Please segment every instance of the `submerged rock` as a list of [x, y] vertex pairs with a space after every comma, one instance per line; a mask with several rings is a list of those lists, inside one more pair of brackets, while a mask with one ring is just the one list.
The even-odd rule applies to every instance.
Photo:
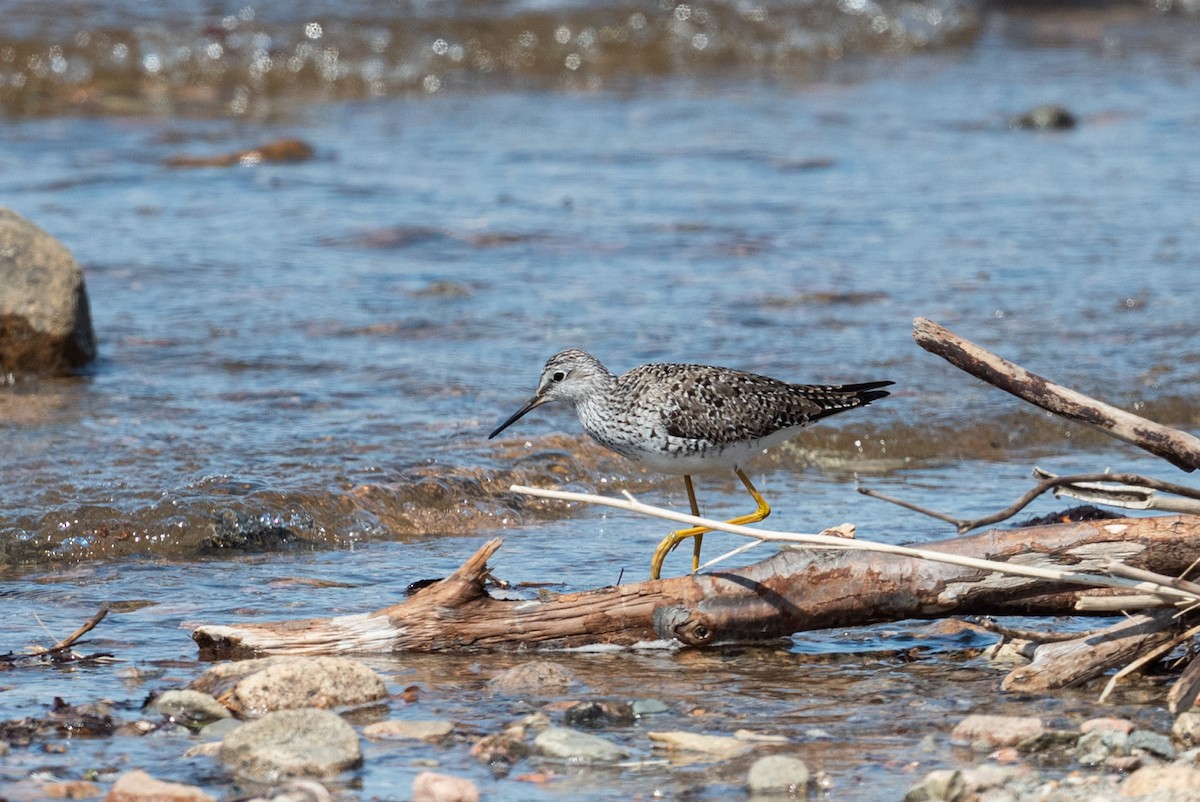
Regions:
[[556, 662], [545, 660], [537, 660], [512, 667], [493, 678], [488, 684], [489, 688], [496, 693], [513, 695], [531, 693], [554, 693], [562, 691], [575, 681], [575, 675], [571, 670]]
[[192, 690], [204, 692], [223, 699], [231, 710], [245, 716], [259, 716], [272, 711], [302, 708], [323, 708], [355, 706], [387, 698], [386, 684], [378, 674], [364, 664], [344, 658], [332, 657], [275, 657], [225, 663], [210, 668], [188, 686]]
[[59, 241], [17, 213], [0, 206], [0, 377], [12, 373], [65, 374], [92, 361], [96, 355], [96, 344], [82, 271], [69, 250]]
[[563, 727], [550, 727], [538, 735], [534, 741], [534, 746], [545, 755], [574, 762], [587, 763], [614, 762], [628, 757], [630, 753], [627, 749], [601, 737]]
[[1040, 718], [995, 715], [975, 714], [966, 717], [952, 730], [952, 740], [970, 745], [982, 751], [987, 751], [998, 747], [1018, 745], [1027, 739], [1040, 735], [1045, 729]]
[[228, 167], [239, 165], [252, 165], [262, 163], [297, 163], [311, 160], [316, 154], [312, 146], [303, 140], [292, 138], [281, 138], [250, 149], [209, 156], [177, 155], [168, 158], [163, 162], [165, 166], [175, 168]]
[[393, 719], [367, 725], [363, 730], [363, 735], [372, 739], [400, 739], [434, 741], [441, 739], [450, 734], [454, 728], [453, 722], [442, 720], [397, 720]]
[[946, 802], [961, 798], [965, 789], [965, 784], [960, 770], [941, 769], [930, 772], [920, 781], [911, 787], [904, 797], [904, 802]]
[[218, 754], [219, 759], [241, 777], [255, 781], [273, 783], [283, 778], [300, 776], [329, 777], [361, 763], [362, 758], [358, 735], [341, 717], [324, 710], [310, 708], [275, 712], [243, 725], [225, 737]]
[[495, 766], [509, 766], [530, 754], [530, 748], [518, 738], [511, 734], [505, 732], [491, 734], [483, 737], [471, 747], [470, 754], [482, 763]]
[[[1177, 751], [1169, 737], [1149, 730], [1136, 730], [1129, 735], [1128, 746], [1130, 751], [1138, 750], [1166, 760], [1174, 760], [1177, 755]], [[1200, 786], [1196, 789], [1200, 792]]]
[[1177, 717], [1172, 727], [1172, 736], [1186, 748], [1200, 746], [1200, 712], [1184, 712]]
[[1076, 118], [1072, 113], [1063, 107], [1055, 104], [1045, 104], [1034, 108], [1025, 113], [1015, 117], [1010, 121], [1010, 125], [1015, 128], [1035, 130], [1067, 130], [1076, 126]]
[[329, 791], [321, 784], [312, 780], [302, 779], [297, 779], [271, 789], [264, 794], [244, 801], [247, 802], [332, 802], [333, 798]]
[[748, 774], [747, 783], [751, 793], [783, 792], [801, 796], [805, 794], [810, 777], [810, 773], [806, 764], [800, 759], [784, 755], [771, 755], [758, 759], [751, 767]]
[[135, 770], [122, 775], [104, 798], [106, 802], [216, 802], [215, 798], [197, 787], [158, 780], [142, 770]]
[[412, 789], [412, 802], [479, 802], [480, 798], [479, 790], [471, 780], [432, 772], [422, 772], [414, 778]]
[[1200, 799], [1200, 768], [1176, 763], [1167, 765], [1141, 767], [1134, 772], [1120, 784], [1120, 794], [1125, 797], [1146, 796], [1147, 799], [1161, 799], [1165, 802], [1185, 799], [1192, 800]]
[[232, 714], [212, 696], [197, 691], [184, 689], [174, 689], [163, 692], [153, 699], [147, 706], [147, 710], [159, 713], [174, 721], [190, 726], [209, 723], [221, 719], [230, 718]]
[[568, 708], [564, 714], [564, 721], [568, 727], [583, 728], [599, 728], [632, 724], [635, 719], [631, 704], [605, 701], [585, 701]]
[[748, 742], [735, 738], [682, 731], [667, 731], [663, 732], [647, 732], [648, 737], [659, 747], [674, 750], [722, 756], [729, 756], [743, 752], [752, 747]]

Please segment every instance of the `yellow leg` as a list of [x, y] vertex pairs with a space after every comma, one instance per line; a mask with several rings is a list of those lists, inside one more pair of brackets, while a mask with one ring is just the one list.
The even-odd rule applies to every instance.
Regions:
[[[651, 579], [659, 579], [661, 568], [667, 554], [673, 550], [686, 538], [695, 538], [693, 561], [693, 572], [698, 569], [700, 550], [703, 534], [712, 530], [708, 527], [696, 526], [690, 528], [673, 532], [664, 539], [655, 550], [651, 567]], [[770, 514], [770, 507], [740, 468], [735, 468], [735, 472], [757, 504], [757, 508], [754, 512], [728, 520], [728, 524], [741, 525], [760, 522]], [[690, 476], [684, 476], [693, 515], [699, 515], [699, 510]]]

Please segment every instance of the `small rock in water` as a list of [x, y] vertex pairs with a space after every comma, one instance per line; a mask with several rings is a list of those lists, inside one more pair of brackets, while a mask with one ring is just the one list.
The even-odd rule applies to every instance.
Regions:
[[1135, 730], [1128, 738], [1129, 751], [1138, 750], [1166, 760], [1174, 760], [1177, 755], [1177, 751], [1169, 737], [1147, 730]]
[[84, 780], [74, 780], [72, 781], [48, 782], [41, 786], [40, 791], [45, 798], [62, 799], [84, 799], [101, 796], [103, 790], [95, 783]]
[[266, 795], [258, 796], [244, 801], [246, 802], [332, 802], [332, 796], [326, 788], [321, 784], [312, 780], [298, 779], [273, 788]]
[[1084, 734], [1094, 731], [1114, 731], [1121, 732], [1128, 734], [1134, 730], [1135, 726], [1133, 722], [1126, 719], [1106, 717], [1096, 718], [1085, 721], [1080, 727], [1080, 732]]
[[805, 763], [800, 759], [785, 755], [770, 755], [759, 759], [752, 765], [748, 773], [747, 784], [751, 793], [780, 792], [804, 795], [810, 778], [810, 773]]
[[220, 664], [209, 669], [190, 684], [189, 688], [227, 699], [229, 707], [242, 715], [255, 716], [272, 711], [310, 707], [342, 707], [359, 705], [387, 698], [387, 688], [382, 678], [370, 668], [359, 662], [337, 657], [290, 657], [286, 658], [267, 658]]
[[941, 769], [929, 772], [922, 780], [909, 789], [904, 798], [904, 802], [942, 802], [961, 799], [965, 790], [965, 784], [960, 770]]
[[311, 160], [315, 154], [313, 147], [302, 140], [291, 138], [281, 138], [250, 149], [210, 156], [177, 155], [164, 160], [164, 165], [173, 168], [224, 167], [239, 165], [252, 165], [262, 163], [296, 163]]
[[218, 758], [242, 777], [259, 782], [275, 782], [282, 778], [299, 776], [330, 777], [361, 762], [361, 751], [358, 736], [350, 725], [337, 715], [323, 709], [310, 708], [273, 712], [258, 720], [246, 723], [227, 736], [222, 743]]
[[747, 750], [751, 747], [747, 742], [734, 738], [681, 731], [669, 731], [665, 732], [647, 732], [648, 737], [653, 741], [655, 746], [661, 746], [671, 749], [717, 755], [733, 755]]
[[535, 738], [534, 745], [540, 752], [548, 756], [583, 763], [593, 763], [614, 762], [628, 757], [630, 753], [627, 749], [598, 736], [563, 727], [550, 727]]
[[1067, 130], [1073, 128], [1076, 124], [1076, 119], [1074, 115], [1062, 106], [1051, 104], [1046, 104], [1034, 108], [1027, 112], [1012, 119], [1011, 124], [1014, 128], [1034, 130]]
[[1116, 730], [1108, 730], [1094, 729], [1085, 733], [1078, 739], [1075, 749], [1076, 759], [1081, 765], [1091, 767], [1103, 764], [1112, 757], [1127, 755], [1129, 750], [1129, 736], [1123, 732]]
[[450, 734], [454, 728], [453, 722], [442, 720], [388, 720], [367, 725], [363, 730], [363, 736], [374, 739], [402, 739], [436, 741]]
[[[1120, 784], [1120, 794], [1125, 797], [1137, 797], [1144, 796], [1148, 799], [1160, 799], [1181, 802], [1200, 798], [1200, 768], [1177, 763], [1164, 765], [1141, 767], [1134, 772]], [[1185, 792], [1187, 796], [1176, 796], [1172, 792]]]
[[974, 714], [963, 719], [952, 731], [952, 741], [968, 744], [982, 751], [989, 751], [998, 747], [1018, 745], [1025, 740], [1042, 734], [1045, 729], [1041, 720], [1035, 717], [1024, 717], [996, 715]]
[[147, 705], [147, 709], [186, 725], [202, 724], [232, 717], [231, 713], [213, 697], [207, 694], [192, 690], [173, 689], [162, 692]]
[[495, 766], [509, 766], [528, 755], [530, 751], [529, 747], [520, 740], [506, 733], [493, 733], [482, 738], [471, 747], [470, 754], [482, 763]]
[[121, 775], [105, 797], [105, 802], [216, 802], [215, 798], [196, 787], [187, 785], [162, 781], [154, 778], [143, 770], [134, 770]]
[[559, 692], [570, 686], [575, 680], [575, 674], [564, 666], [556, 662], [544, 660], [536, 660], [510, 668], [490, 680], [488, 686], [495, 693], [513, 695], [529, 693], [554, 693]]
[[1186, 748], [1200, 746], [1200, 712], [1189, 711], [1181, 714], [1176, 718], [1172, 728], [1172, 736]]
[[422, 772], [414, 778], [412, 789], [412, 802], [480, 802], [480, 793], [475, 784], [467, 779], [430, 772]]
[[598, 728], [631, 724], [634, 720], [632, 706], [627, 703], [621, 703], [598, 701], [587, 701], [575, 705], [567, 709], [564, 715], [564, 721], [568, 727], [583, 728]]
[[632, 702], [631, 707], [632, 712], [635, 717], [640, 717], [665, 713], [670, 711], [668, 705], [659, 699], [640, 699]]

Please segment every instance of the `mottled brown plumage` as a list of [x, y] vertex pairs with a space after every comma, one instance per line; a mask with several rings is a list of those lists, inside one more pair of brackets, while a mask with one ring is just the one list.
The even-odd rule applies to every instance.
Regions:
[[[744, 462], [767, 447], [785, 441], [810, 422], [872, 402], [890, 394], [881, 388], [892, 384], [891, 380], [841, 385], [792, 384], [740, 370], [702, 365], [665, 363], [645, 364], [616, 377], [589, 353], [572, 348], [552, 356], [543, 368], [536, 393], [526, 404], [491, 433], [492, 438], [534, 408], [550, 401], [571, 402], [584, 429], [600, 444], [640, 464], [665, 473], [684, 475], [694, 515], [699, 515], [690, 478], [692, 474], [721, 470], [734, 470], [760, 505], [758, 511], [733, 521], [745, 523], [764, 519], [770, 510], [741, 470]], [[697, 527], [672, 534], [659, 548], [663, 554], [685, 537], [697, 537], [696, 564], [698, 560], [700, 535], [708, 529]], [[652, 575], [656, 576], [661, 561], [657, 554]]]

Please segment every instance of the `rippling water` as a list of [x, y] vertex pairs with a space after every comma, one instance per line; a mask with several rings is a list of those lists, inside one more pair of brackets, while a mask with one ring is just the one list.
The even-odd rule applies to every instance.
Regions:
[[[66, 242], [84, 266], [102, 358], [84, 376], [0, 386], [0, 556], [7, 568], [6, 603], [22, 620], [44, 612], [60, 637], [107, 600], [153, 601], [106, 623], [110, 648], [133, 662], [195, 658], [181, 625], [372, 609], [393, 600], [410, 581], [451, 571], [487, 535], [507, 533], [497, 570], [513, 581], [564, 576], [570, 589], [642, 577], [662, 526], [612, 513], [517, 499], [506, 492], [513, 482], [634, 491], [648, 500], [686, 506], [680, 481], [640, 472], [585, 440], [568, 410], [543, 409], [490, 443], [485, 435], [529, 396], [544, 358], [566, 346], [586, 347], [618, 371], [648, 360], [710, 361], [810, 383], [894, 379], [896, 393], [869, 409], [834, 418], [749, 467], [774, 509], [773, 527], [809, 530], [851, 519], [862, 536], [917, 541], [946, 531], [853, 492], [856, 481], [966, 516], [996, 510], [1024, 491], [1031, 463], [1057, 471], [1130, 468], [1178, 481], [1177, 471], [1100, 436], [1062, 424], [960, 373], [912, 344], [911, 319], [925, 315], [1047, 377], [1184, 429], [1200, 429], [1196, 300], [1200, 286], [1195, 133], [1200, 127], [1200, 28], [1186, 6], [1005, 12], [971, 2], [416, 4], [210, 4], [81, 2], [58, 14], [37, 2], [0, 2], [0, 200]], [[238, 152], [284, 136], [310, 142], [316, 157], [303, 163], [172, 170], [167, 159]], [[1067, 132], [1013, 130], [1011, 117], [1048, 101], [1068, 106], [1080, 123]], [[712, 477], [698, 487], [708, 513], [741, 513], [746, 498], [733, 478]], [[26, 714], [65, 681], [58, 674], [9, 698], [8, 717]], [[125, 694], [104, 670], [69, 675], [82, 696]], [[763, 684], [733, 669], [731, 699], [758, 698]], [[354, 585], [346, 590], [269, 583], [308, 574]], [[9, 630], [0, 650], [23, 648], [40, 634], [32, 622]], [[880, 754], [894, 757], [913, 745], [879, 725]], [[874, 779], [894, 791], [908, 780]]]

